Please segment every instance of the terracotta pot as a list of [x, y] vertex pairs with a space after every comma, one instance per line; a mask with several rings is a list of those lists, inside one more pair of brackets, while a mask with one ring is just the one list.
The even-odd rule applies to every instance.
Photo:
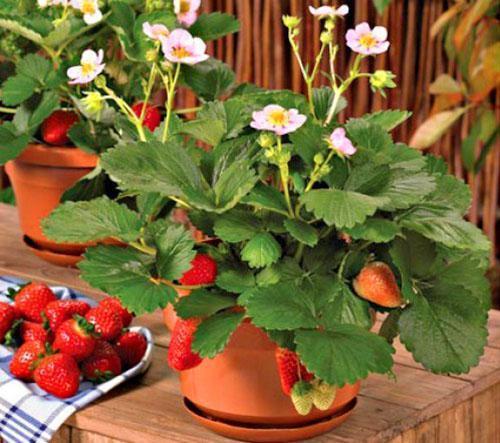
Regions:
[[[178, 317], [172, 305], [170, 303], [163, 311], [163, 316], [164, 322], [168, 330], [171, 331], [173, 330]], [[178, 288], [177, 292], [179, 297], [188, 296], [191, 292], [190, 290], [179, 290]]]
[[39, 247], [50, 251], [74, 254], [82, 253], [88, 245], [67, 243], [61, 244], [56, 243], [46, 238], [41, 231], [40, 223], [43, 218], [50, 214], [59, 203], [62, 194], [81, 178], [92, 171], [97, 164], [98, 157], [84, 152], [76, 148], [60, 147], [51, 147], [44, 145], [34, 144], [27, 147], [18, 158], [7, 163], [5, 167], [6, 171], [9, 176], [15, 194], [21, 228], [25, 235]]
[[[230, 436], [223, 427], [211, 424], [222, 422], [231, 425], [231, 437], [251, 441], [260, 441], [256, 433], [260, 430], [272, 428], [293, 430], [299, 428], [303, 431], [299, 438], [306, 438], [323, 433], [340, 424], [344, 420], [330, 419], [348, 415], [352, 408], [343, 414], [336, 414], [349, 404], [353, 404], [360, 387], [359, 382], [353, 385], [347, 385], [338, 390], [334, 403], [328, 411], [321, 411], [315, 408], [306, 416], [299, 415], [295, 410], [289, 397], [282, 392], [275, 360], [275, 345], [264, 332], [252, 325], [249, 321], [245, 321], [235, 332], [224, 352], [213, 359], [206, 359], [197, 367], [180, 373], [181, 389], [183, 394], [195, 408], [190, 408], [190, 412], [197, 408], [200, 422], [215, 431]], [[235, 430], [241, 429], [242, 434], [234, 435]], [[296, 439], [293, 435], [289, 434], [285, 438]], [[331, 423], [325, 429], [325, 423]], [[273, 438], [269, 435], [262, 438]]]

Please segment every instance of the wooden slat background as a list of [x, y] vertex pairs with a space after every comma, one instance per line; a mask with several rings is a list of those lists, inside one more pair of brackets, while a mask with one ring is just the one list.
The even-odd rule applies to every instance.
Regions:
[[[345, 31], [356, 23], [367, 20], [372, 26], [379, 24], [388, 27], [391, 46], [389, 52], [366, 62], [366, 67], [392, 70], [397, 76], [398, 88], [388, 91], [387, 99], [371, 93], [367, 79], [358, 80], [348, 93], [349, 106], [343, 116], [358, 116], [366, 112], [387, 108], [410, 109], [414, 117], [395, 132], [394, 136], [398, 140], [407, 142], [415, 129], [428, 115], [432, 104], [432, 97], [428, 92], [429, 85], [440, 73], [447, 72], [454, 76], [457, 72], [456, 65], [447, 61], [439, 39], [432, 41], [429, 36], [429, 28], [453, 0], [393, 0], [383, 16], [378, 16], [370, 0], [345, 0], [351, 10], [345, 21], [341, 20], [337, 28], [337, 41], [342, 42]], [[267, 88], [289, 88], [298, 91], [304, 90], [297, 64], [293, 60], [281, 19], [282, 14], [291, 14], [303, 17], [303, 30], [300, 43], [305, 58], [311, 60], [319, 45], [319, 23], [306, 11], [309, 4], [319, 6], [322, 0], [202, 0], [202, 7], [205, 12], [217, 10], [235, 14], [242, 21], [241, 32], [210, 45], [210, 52], [236, 69], [239, 81], [254, 82]], [[482, 172], [476, 178], [464, 170], [460, 155], [461, 140], [467, 132], [471, 121], [466, 117], [429, 150], [433, 153], [443, 156], [447, 161], [452, 172], [469, 183], [473, 191], [474, 201], [469, 214], [470, 220], [482, 227], [495, 245], [496, 241], [495, 233], [499, 217], [498, 211], [500, 164], [500, 149], [490, 154]], [[341, 43], [338, 60], [338, 72], [344, 73], [354, 54]], [[182, 91], [178, 98], [179, 106], [189, 107], [195, 104], [194, 99], [188, 91]], [[500, 95], [497, 90], [496, 100], [497, 114]]]

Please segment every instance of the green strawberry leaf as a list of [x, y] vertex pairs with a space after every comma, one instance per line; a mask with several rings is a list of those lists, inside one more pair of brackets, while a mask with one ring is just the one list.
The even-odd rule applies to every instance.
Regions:
[[230, 339], [233, 333], [241, 323], [245, 315], [243, 312], [224, 311], [213, 315], [202, 322], [198, 327], [194, 335], [192, 346], [193, 351], [198, 353], [203, 358], [212, 358], [223, 351]]
[[194, 36], [198, 37], [205, 41], [209, 41], [218, 39], [226, 35], [238, 32], [240, 28], [240, 23], [235, 17], [229, 14], [217, 12], [214, 12], [209, 14], [201, 14], [193, 25], [189, 29], [190, 33]]
[[105, 239], [111, 237], [120, 239], [126, 242], [133, 241], [139, 237], [142, 224], [138, 214], [124, 206], [104, 196], [93, 200], [76, 202], [66, 202], [56, 208], [49, 217], [42, 221], [43, 233], [50, 238], [62, 242], [82, 242]]
[[394, 221], [381, 218], [372, 217], [365, 220], [364, 223], [356, 225], [350, 229], [346, 229], [346, 233], [350, 235], [354, 239], [358, 240], [361, 239], [370, 241], [376, 243], [386, 243], [394, 239], [400, 231], [400, 229]]
[[35, 93], [37, 86], [36, 81], [31, 78], [24, 75], [18, 75], [20, 74], [10, 77], [2, 84], [1, 95], [2, 102], [7, 106], [16, 106], [28, 99]]
[[194, 247], [194, 241], [191, 233], [182, 226], [170, 226], [157, 233], [155, 241], [158, 250], [157, 255], [157, 265], [158, 274], [163, 278], [169, 280], [178, 280], [185, 272], [190, 269], [190, 265], [196, 254]]
[[113, 246], [98, 246], [89, 248], [84, 256], [84, 260], [80, 262], [78, 266], [81, 271], [81, 277], [92, 286], [120, 299], [126, 308], [137, 315], [154, 311], [159, 308], [163, 308], [169, 303], [174, 302], [177, 296], [176, 291], [171, 287], [155, 282], [151, 273], [155, 258], [132, 249]]
[[223, 309], [225, 309], [236, 305], [236, 300], [234, 297], [214, 291], [210, 291], [206, 289], [197, 289], [187, 296], [181, 297], [175, 306], [175, 310], [180, 317], [185, 319], [193, 317], [207, 317], [212, 315]]
[[412, 113], [408, 111], [398, 110], [384, 110], [364, 115], [362, 119], [370, 123], [376, 124], [382, 127], [386, 131], [390, 131], [411, 117]]
[[305, 222], [294, 219], [287, 219], [284, 221], [284, 225], [290, 235], [294, 238], [300, 242], [312, 247], [316, 245], [319, 239], [319, 235], [315, 228]]
[[251, 268], [258, 268], [267, 266], [273, 264], [280, 258], [282, 251], [280, 245], [272, 235], [266, 232], [267, 233], [260, 233], [254, 236], [245, 246], [241, 252], [241, 258], [248, 263]]
[[288, 217], [288, 210], [285, 199], [283, 194], [276, 189], [276, 188], [259, 183], [253, 188], [251, 192], [242, 199], [241, 202], [255, 207], [259, 209], [268, 209], [282, 214]]
[[314, 373], [317, 377], [329, 384], [341, 387], [347, 383], [352, 384], [361, 379], [365, 378], [371, 373], [378, 373], [385, 374], [390, 372], [393, 364], [392, 354], [396, 351], [383, 338], [355, 325], [345, 324], [336, 326], [327, 331], [315, 330], [298, 330], [295, 335], [296, 351], [301, 360], [309, 371]]
[[216, 219], [214, 226], [214, 231], [216, 236], [227, 242], [236, 243], [250, 239], [256, 235], [261, 229], [261, 224], [259, 219], [254, 215], [246, 211], [238, 210], [232, 210], [223, 214]]
[[232, 293], [241, 293], [256, 286], [255, 278], [252, 272], [244, 268], [224, 268], [222, 267], [217, 274], [216, 285], [220, 288]]

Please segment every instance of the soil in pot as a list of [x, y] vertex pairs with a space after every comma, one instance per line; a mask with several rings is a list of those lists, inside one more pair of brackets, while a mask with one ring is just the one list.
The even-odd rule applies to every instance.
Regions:
[[[345, 410], [346, 405], [351, 404], [359, 391], [359, 383], [338, 389], [336, 398], [331, 408], [325, 412], [314, 408], [308, 416], [300, 416], [295, 410], [290, 398], [282, 392], [275, 359], [276, 346], [265, 333], [246, 321], [236, 330], [224, 352], [213, 359], [206, 359], [197, 367], [180, 373], [182, 394], [193, 406], [190, 411], [213, 422], [222, 423], [228, 426], [208, 426], [207, 422], [199, 421], [217, 432], [222, 433], [230, 427], [232, 432], [239, 427], [242, 433], [239, 437], [231, 436], [247, 441], [266, 441], [255, 439], [258, 435], [251, 436], [251, 430], [256, 429], [255, 434], [261, 435], [261, 429], [282, 429], [295, 430], [300, 427], [307, 435], [300, 434], [301, 439], [311, 437], [327, 431], [339, 425], [344, 415], [348, 415], [352, 409]], [[297, 439], [291, 433], [288, 441]], [[322, 426], [312, 426], [321, 422]], [[338, 411], [346, 411], [339, 415]]]
[[25, 235], [33, 241], [37, 248], [49, 251], [75, 255], [83, 252], [88, 245], [84, 244], [56, 243], [48, 239], [43, 235], [40, 225], [41, 220], [51, 213], [54, 208], [58, 205], [62, 194], [81, 178], [93, 170], [97, 163], [97, 156], [86, 153], [76, 148], [60, 147], [51, 147], [43, 145], [30, 145], [19, 157], [6, 164], [6, 171], [9, 176], [15, 194], [21, 228]]

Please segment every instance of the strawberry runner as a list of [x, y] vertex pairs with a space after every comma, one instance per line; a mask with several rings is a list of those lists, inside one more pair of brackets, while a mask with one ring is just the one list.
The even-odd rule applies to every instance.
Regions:
[[[145, 336], [147, 343], [147, 350], [139, 364], [108, 381], [97, 385], [87, 382], [82, 382], [78, 392], [74, 397], [63, 400], [54, 397], [44, 392], [33, 383], [25, 383], [14, 378], [8, 369], [13, 354], [11, 349], [0, 345], [0, 440], [10, 443], [49, 442], [57, 431], [71, 415], [107, 393], [124, 382], [146, 371], [151, 363], [153, 346], [153, 340], [151, 332], [147, 328], [139, 327], [134, 327], [129, 330], [138, 332]], [[51, 287], [58, 299], [67, 299], [82, 300], [95, 307], [96, 302], [77, 292], [65, 287]], [[24, 282], [14, 278], [0, 276], [0, 301], [8, 302], [9, 298], [4, 295], [10, 288], [15, 288]]]

